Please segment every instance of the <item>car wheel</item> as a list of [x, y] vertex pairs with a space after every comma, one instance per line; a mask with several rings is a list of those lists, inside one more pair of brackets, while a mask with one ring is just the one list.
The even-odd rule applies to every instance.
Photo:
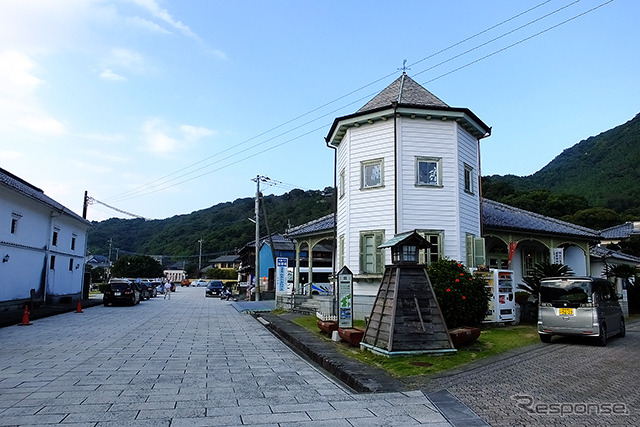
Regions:
[[625, 322], [623, 317], [621, 317], [620, 322], [620, 326], [619, 337], [625, 337], [626, 333], [626, 331]]
[[132, 296], [130, 301], [130, 305], [133, 306], [136, 304], [136, 300], [135, 296]]
[[546, 343], [550, 343], [552, 338], [552, 336], [548, 334], [539, 334], [539, 335], [541, 342]]
[[104, 306], [107, 307], [109, 304], [109, 302], [104, 302]]
[[601, 322], [599, 330], [598, 345], [602, 347], [605, 347], [607, 343], [607, 329], [605, 324]]

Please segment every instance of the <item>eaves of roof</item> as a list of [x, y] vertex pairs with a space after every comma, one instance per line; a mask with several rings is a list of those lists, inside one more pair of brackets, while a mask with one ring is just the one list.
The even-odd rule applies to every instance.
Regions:
[[602, 246], [594, 246], [590, 248], [590, 254], [592, 257], [607, 258], [612, 258], [618, 260], [625, 261], [637, 264], [640, 264], [640, 258], [631, 255], [601, 247]]
[[79, 222], [88, 227], [91, 227], [91, 223], [56, 201], [44, 194], [42, 190], [5, 170], [0, 167], [0, 184], [9, 189], [25, 197], [33, 200], [45, 206], [71, 218]]
[[335, 215], [332, 213], [325, 216], [289, 229], [285, 235], [289, 238], [298, 238], [310, 235], [325, 234], [333, 233], [335, 226]]
[[427, 107], [417, 104], [395, 104], [355, 113], [336, 118], [333, 123], [325, 139], [327, 145], [331, 145], [335, 146], [339, 145], [347, 130], [352, 127], [357, 127], [367, 124], [371, 124], [379, 120], [387, 120], [393, 118], [394, 114], [409, 117], [430, 120], [453, 120], [457, 122], [466, 130], [475, 137], [479, 139], [489, 136], [491, 133], [491, 128], [479, 119], [472, 111], [467, 108], [453, 107]]
[[483, 199], [482, 210], [482, 219], [484, 230], [493, 230], [504, 231], [509, 230], [530, 233], [534, 233], [538, 235], [547, 235], [568, 236], [589, 241], [599, 241], [599, 236], [598, 231], [553, 218], [514, 207], [487, 199]]

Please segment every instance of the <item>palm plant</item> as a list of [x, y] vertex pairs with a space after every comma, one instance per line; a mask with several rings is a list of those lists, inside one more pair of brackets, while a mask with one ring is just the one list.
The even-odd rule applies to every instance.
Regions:
[[562, 264], [556, 264], [548, 262], [541, 262], [535, 264], [532, 275], [523, 279], [525, 283], [517, 285], [519, 288], [537, 297], [540, 291], [540, 284], [541, 280], [547, 277], [552, 277], [569, 276], [573, 275], [573, 271], [569, 266]]

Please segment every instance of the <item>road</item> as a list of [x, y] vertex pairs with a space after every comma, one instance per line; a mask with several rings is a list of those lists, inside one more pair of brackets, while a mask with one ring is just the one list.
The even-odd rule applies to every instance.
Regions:
[[586, 339], [555, 337], [552, 344], [538, 344], [505, 356], [468, 367], [457, 372], [448, 374], [437, 381], [437, 388], [444, 387], [490, 424], [496, 426], [640, 426], [640, 397], [638, 390], [640, 383], [640, 322], [636, 321], [628, 324], [626, 338], [612, 338], [604, 349]]
[[414, 425], [449, 426], [444, 417], [421, 392], [357, 394], [346, 389], [290, 350], [250, 315], [238, 313], [227, 301], [204, 298], [204, 288], [178, 288], [169, 301], [159, 297], [132, 307], [91, 307], [80, 313], [68, 313], [34, 321], [32, 326], [11, 326], [0, 329], [0, 425], [151, 426], [332, 426], [407, 426]]

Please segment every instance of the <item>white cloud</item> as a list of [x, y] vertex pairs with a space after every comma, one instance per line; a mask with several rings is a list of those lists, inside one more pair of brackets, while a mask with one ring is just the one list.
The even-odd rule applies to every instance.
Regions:
[[27, 115], [18, 120], [17, 124], [21, 127], [39, 133], [51, 135], [61, 135], [66, 133], [66, 127], [59, 121], [51, 117], [43, 115]]
[[203, 137], [213, 135], [215, 132], [209, 129], [202, 127], [197, 127], [189, 125], [183, 125], [179, 127], [182, 132], [184, 136], [187, 141], [194, 141], [199, 139]]
[[108, 63], [119, 67], [123, 67], [129, 70], [137, 72], [142, 72], [145, 68], [145, 61], [142, 55], [139, 53], [129, 49], [119, 48], [112, 48], [106, 60]]
[[174, 151], [177, 147], [177, 140], [168, 135], [169, 130], [162, 120], [157, 118], [153, 118], [148, 120], [142, 125], [143, 139], [147, 145], [142, 149], [160, 154], [165, 154]]
[[104, 69], [100, 75], [100, 78], [110, 81], [125, 81], [128, 79], [125, 77], [115, 73], [110, 69]]
[[15, 151], [7, 150], [5, 151], [0, 151], [0, 160], [4, 161], [8, 161], [17, 160], [23, 157], [22, 153]]
[[137, 5], [147, 10], [153, 16], [158, 19], [159, 19], [168, 24], [172, 27], [178, 30], [185, 35], [199, 41], [199, 37], [186, 25], [172, 17], [167, 10], [162, 8], [157, 2], [156, 0], [131, 0]]
[[15, 97], [32, 94], [43, 81], [35, 76], [31, 72], [36, 68], [36, 64], [25, 54], [21, 52], [13, 50], [7, 50], [0, 53], [0, 93], [6, 96]]
[[143, 139], [145, 143], [144, 150], [160, 154], [166, 154], [181, 148], [186, 148], [192, 143], [204, 137], [218, 133], [205, 127], [200, 127], [189, 125], [181, 125], [176, 128], [168, 125], [160, 118], [151, 118], [144, 122], [142, 126]]

